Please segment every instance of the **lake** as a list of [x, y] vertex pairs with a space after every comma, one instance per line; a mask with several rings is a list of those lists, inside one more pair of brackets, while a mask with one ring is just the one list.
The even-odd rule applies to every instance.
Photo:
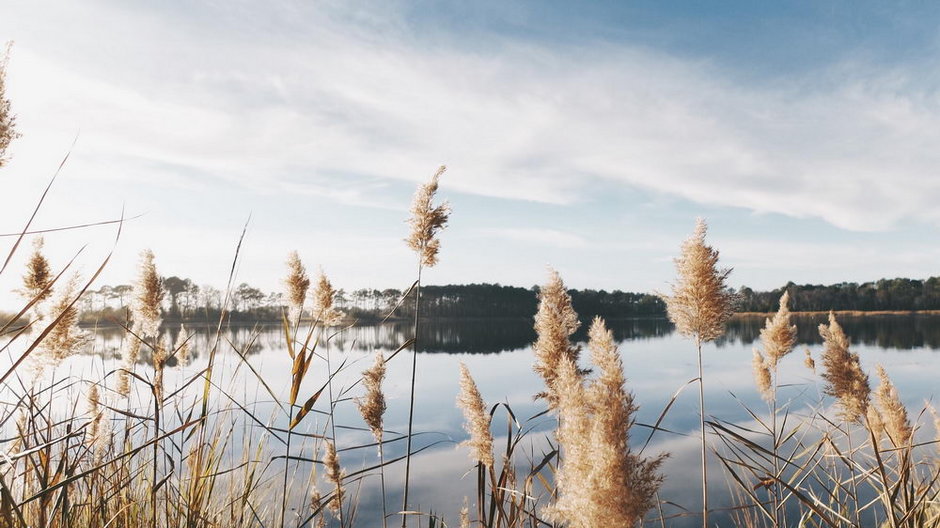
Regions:
[[[465, 497], [474, 497], [476, 476], [466, 450], [458, 445], [465, 437], [462, 414], [456, 407], [460, 362], [467, 364], [488, 404], [508, 403], [521, 423], [545, 410], [543, 403], [532, 399], [542, 388], [541, 380], [532, 370], [533, 357], [530, 345], [535, 338], [530, 320], [479, 320], [458, 322], [430, 321], [423, 323], [419, 344], [415, 418], [415, 449], [424, 449], [413, 459], [411, 495], [413, 507], [443, 515], [453, 523]], [[937, 387], [936, 374], [940, 365], [940, 316], [901, 315], [839, 318], [870, 377], [876, 364], [884, 365], [914, 417]], [[639, 407], [632, 438], [638, 449], [648, 439], [649, 428], [678, 389], [697, 376], [695, 345], [677, 335], [668, 320], [637, 319], [607, 322], [619, 343], [629, 387]], [[376, 350], [389, 354], [411, 337], [410, 324], [391, 323], [340, 330], [320, 350], [335, 370], [342, 366], [332, 383], [337, 441], [341, 460], [348, 474], [378, 461], [375, 447], [342, 450], [372, 442], [352, 399], [363, 392], [355, 383], [361, 371], [370, 366]], [[246, 360], [277, 396], [286, 400], [291, 368], [282, 328], [276, 326], [226, 328], [218, 349], [218, 368], [213, 378], [230, 395], [215, 402], [220, 406], [248, 405], [256, 416], [267, 417], [279, 414], [271, 396], [242, 362]], [[723, 338], [704, 347], [706, 414], [723, 420], [744, 423], [752, 420], [745, 407], [764, 415], [768, 407], [759, 397], [752, 378], [751, 357], [764, 320], [750, 317], [733, 320]], [[698, 397], [694, 384], [682, 392], [668, 414], [647, 448], [647, 453], [669, 452], [661, 498], [693, 511], [699, 510]], [[816, 329], [823, 317], [797, 317], [800, 346], [780, 363], [780, 402], [790, 401], [793, 414], [820, 402], [822, 385], [819, 377], [802, 364], [806, 346], [818, 361], [822, 343]], [[385, 416], [386, 440], [395, 440], [407, 427], [411, 352], [403, 351], [389, 363], [385, 387], [388, 409]], [[97, 330], [93, 356], [72, 357], [56, 367], [56, 373], [97, 379], [117, 366], [123, 332], [105, 328]], [[369, 476], [350, 486], [358, 496], [360, 525], [379, 525], [381, 498], [377, 477]], [[171, 388], [204, 367], [216, 333], [199, 328], [192, 341], [194, 358], [188, 366], [169, 369], [166, 382]], [[720, 465], [712, 459], [710, 495], [717, 523], [727, 516], [722, 510], [735, 504]], [[555, 420], [541, 415], [530, 422], [531, 453], [536, 462], [550, 439]], [[389, 512], [400, 509], [403, 462], [386, 468]], [[326, 382], [326, 359], [316, 359], [298, 399], [300, 403]], [[328, 422], [325, 396], [297, 430], [324, 433]], [[290, 469], [300, 485], [292, 486], [294, 506], [302, 516], [309, 470], [300, 463]], [[664, 507], [670, 526], [693, 526], [700, 522], [672, 504]], [[506, 412], [498, 411], [492, 428], [500, 450], [507, 426]], [[404, 441], [392, 441], [386, 448], [387, 460], [404, 454]], [[308, 451], [309, 445], [298, 441], [291, 454]], [[260, 428], [245, 427], [240, 434], [261, 435]], [[145, 353], [137, 370], [147, 376]], [[272, 456], [284, 447], [270, 442]], [[275, 419], [278, 426], [286, 426], [286, 415]], [[177, 328], [163, 329], [174, 340]], [[575, 337], [584, 340], [584, 326]]]

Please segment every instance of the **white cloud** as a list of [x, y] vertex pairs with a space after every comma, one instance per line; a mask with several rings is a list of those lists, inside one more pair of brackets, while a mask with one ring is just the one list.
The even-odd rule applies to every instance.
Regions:
[[[874, 72], [861, 64], [834, 69], [826, 79], [796, 79], [784, 86], [743, 86], [708, 64], [686, 62], [645, 49], [595, 44], [582, 48], [552, 49], [509, 40], [494, 40], [480, 53], [416, 41], [390, 23], [368, 35], [347, 21], [364, 22], [356, 13], [337, 16], [288, 10], [260, 13], [244, 6], [232, 14], [211, 13], [223, 22], [202, 32], [177, 30], [182, 14], [119, 12], [110, 16], [121, 29], [103, 28], [75, 39], [82, 52], [65, 53], [42, 39], [64, 41], [88, 29], [70, 18], [92, 18], [103, 10], [78, 11], [25, 30], [11, 70], [11, 91], [22, 118], [24, 151], [39, 149], [54, 131], [82, 129], [81, 153], [75, 170], [105, 178], [167, 178], [177, 167], [247, 185], [281, 184], [302, 174], [315, 178], [338, 171], [378, 178], [416, 180], [425, 178], [440, 161], [451, 165], [447, 186], [475, 194], [557, 203], [580, 202], [599, 184], [627, 185], [680, 196], [701, 203], [820, 218], [845, 229], [885, 229], [906, 218], [936, 223], [940, 183], [935, 145], [940, 138], [940, 106], [932, 81], [921, 76], [924, 64]], [[279, 38], [275, 27], [299, 24], [290, 15], [316, 29]], [[337, 193], [330, 196], [356, 204], [382, 203], [358, 194]], [[35, 6], [19, 5], [20, 15], [6, 20], [23, 20]], [[254, 17], [264, 17], [252, 35], [244, 32]], [[107, 46], [108, 55], [89, 53], [96, 46]]]

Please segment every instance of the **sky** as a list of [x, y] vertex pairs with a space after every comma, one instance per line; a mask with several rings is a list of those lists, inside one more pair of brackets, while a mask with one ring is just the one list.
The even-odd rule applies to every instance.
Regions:
[[[806, 1], [792, 2], [331, 1], [45, 2], [6, 0], [0, 10], [0, 41], [14, 41], [6, 86], [23, 136], [11, 146], [12, 161], [0, 171], [0, 235], [20, 231], [63, 157], [68, 159], [33, 224], [40, 229], [130, 217], [116, 243], [114, 225], [47, 235], [46, 250], [57, 268], [82, 249], [76, 266], [88, 277], [113, 248], [114, 253], [97, 285], [131, 281], [140, 250], [152, 248], [161, 273], [224, 287], [242, 228], [248, 224], [235, 281], [278, 290], [288, 252], [296, 249], [311, 271], [320, 266], [339, 288], [406, 287], [414, 280], [416, 261], [403, 242], [411, 195], [442, 163], [447, 165], [439, 193], [454, 209], [437, 266], [424, 274], [426, 284], [488, 282], [528, 286], [544, 281], [548, 265], [558, 269], [570, 287], [646, 291], [666, 290], [674, 272], [672, 259], [701, 216], [735, 286], [770, 289], [787, 283], [826, 283], [940, 275], [940, 207], [940, 5], [927, 2]], [[0, 302], [17, 286], [27, 251], [22, 251], [0, 278]], [[0, 237], [4, 254], [15, 239]]]

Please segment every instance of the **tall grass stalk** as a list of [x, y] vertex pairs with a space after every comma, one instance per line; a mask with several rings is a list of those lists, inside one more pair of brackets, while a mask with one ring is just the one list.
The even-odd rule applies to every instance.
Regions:
[[428, 183], [420, 186], [416, 192], [412, 202], [410, 223], [412, 230], [406, 241], [408, 245], [417, 255], [417, 277], [415, 288], [411, 373], [406, 450], [405, 473], [402, 509], [401, 528], [406, 528], [409, 508], [409, 500], [415, 395], [417, 364], [418, 336], [420, 314], [420, 297], [423, 271], [425, 266], [432, 267], [438, 262], [440, 243], [436, 236], [438, 231], [445, 227], [450, 214], [449, 205], [445, 202], [437, 207], [432, 203], [438, 189], [439, 179], [447, 168], [441, 165]]
[[707, 452], [702, 344], [716, 339], [724, 334], [726, 321], [731, 317], [736, 296], [726, 283], [732, 270], [718, 268], [719, 252], [704, 243], [708, 225], [700, 217], [692, 235], [682, 243], [680, 256], [675, 259], [677, 277], [670, 295], [661, 295], [667, 306], [668, 315], [680, 334], [694, 340], [697, 352], [701, 440], [702, 510], [702, 527], [708, 528], [708, 493]]

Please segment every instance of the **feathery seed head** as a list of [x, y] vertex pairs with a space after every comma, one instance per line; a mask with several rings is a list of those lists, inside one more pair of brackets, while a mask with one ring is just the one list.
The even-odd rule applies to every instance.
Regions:
[[422, 266], [433, 267], [437, 262], [440, 243], [436, 236], [437, 232], [446, 227], [450, 212], [450, 208], [447, 202], [435, 207], [433, 201], [438, 188], [440, 177], [447, 168], [442, 165], [432, 177], [430, 182], [419, 186], [414, 196], [411, 208], [411, 216], [409, 223], [412, 229], [410, 236], [406, 240], [408, 246], [417, 253]]
[[816, 365], [811, 352], [808, 347], [804, 349], [805, 354], [804, 361], [804, 366], [806, 367], [815, 373], [815, 369]]
[[343, 315], [341, 311], [337, 310], [333, 307], [336, 292], [331, 283], [322, 270], [319, 271], [313, 297], [314, 304], [313, 308], [314, 314], [324, 326], [333, 326], [339, 324], [342, 320]]
[[44, 241], [43, 237], [39, 236], [33, 240], [33, 251], [27, 264], [27, 269], [26, 274], [23, 278], [23, 289], [20, 293], [28, 300], [36, 300], [38, 304], [51, 296], [52, 292], [51, 285], [53, 278], [53, 274], [48, 261], [45, 257], [42, 252]]
[[658, 470], [664, 458], [643, 459], [632, 451], [629, 445], [629, 434], [637, 409], [632, 394], [626, 391], [622, 363], [615, 341], [601, 318], [595, 318], [589, 333], [589, 346], [593, 361], [600, 374], [585, 387], [583, 377], [569, 357], [561, 358], [556, 384], [559, 400], [557, 409], [559, 422], [557, 436], [565, 456], [555, 478], [560, 497], [547, 513], [556, 520], [566, 522], [571, 526], [583, 528], [608, 525], [611, 519], [617, 519], [624, 526], [635, 526], [654, 504], [654, 498], [663, 480]]
[[459, 513], [460, 524], [460, 528], [470, 528], [470, 524], [469, 509], [467, 498], [464, 498], [464, 503]]
[[466, 365], [460, 362], [460, 391], [457, 401], [458, 406], [462, 409], [465, 417], [464, 429], [471, 435], [469, 439], [463, 443], [471, 448], [473, 458], [488, 467], [493, 467], [494, 462], [493, 451], [493, 437], [490, 429], [491, 419], [481, 395]]
[[139, 357], [141, 342], [136, 336], [128, 335], [122, 346], [122, 366], [118, 373], [118, 377], [116, 391], [123, 396], [129, 395], [130, 387], [130, 377], [129, 372], [133, 372]]
[[672, 295], [663, 295], [669, 317], [681, 335], [693, 338], [700, 342], [712, 341], [724, 334], [726, 321], [732, 316], [737, 295], [726, 285], [731, 269], [718, 269], [719, 252], [704, 243], [707, 227], [703, 219], [699, 218], [693, 235], [682, 243], [680, 255], [675, 262], [678, 277], [672, 288]]
[[190, 340], [191, 338], [184, 325], [181, 324], [180, 329], [173, 347], [179, 366], [185, 366], [189, 364], [190, 358]]
[[768, 318], [760, 333], [763, 350], [770, 370], [775, 370], [778, 362], [793, 350], [797, 340], [797, 327], [790, 324], [790, 312], [788, 307], [789, 295], [786, 291], [781, 297], [778, 311], [773, 318]]
[[303, 307], [310, 284], [310, 280], [307, 274], [306, 270], [299, 257], [297, 251], [291, 251], [288, 256], [287, 262], [288, 274], [285, 280], [287, 298], [290, 311], [290, 317], [292, 321], [297, 319], [302, 311]]
[[357, 400], [356, 403], [364, 420], [369, 427], [381, 450], [381, 445], [383, 434], [383, 417], [386, 410], [386, 403], [382, 388], [382, 384], [386, 371], [385, 360], [381, 351], [377, 351], [373, 366], [362, 372], [363, 383], [366, 389], [365, 397]]
[[571, 299], [557, 270], [549, 269], [549, 280], [540, 288], [538, 311], [535, 317], [535, 327], [537, 339], [533, 346], [536, 361], [532, 369], [545, 380], [546, 390], [540, 395], [546, 398], [551, 408], [557, 405], [558, 395], [554, 386], [561, 359], [566, 358], [576, 365], [580, 353], [579, 349], [571, 344], [570, 337], [580, 326], [577, 315], [572, 307]]
[[901, 401], [897, 390], [882, 366], [878, 364], [876, 368], [880, 383], [876, 396], [881, 417], [884, 423], [884, 429], [894, 446], [899, 448], [909, 446], [913, 435], [913, 430], [905, 407]]
[[763, 399], [768, 402], [772, 402], [774, 397], [774, 391], [770, 369], [768, 367], [767, 362], [758, 349], [753, 350], [752, 369], [757, 387]]
[[81, 347], [88, 343], [90, 336], [78, 326], [79, 316], [77, 301], [74, 297], [78, 288], [78, 275], [73, 275], [50, 308], [50, 318], [58, 321], [43, 341], [43, 347], [47, 351], [49, 359], [56, 363], [78, 352]]
[[87, 405], [90, 422], [88, 433], [85, 440], [87, 445], [95, 445], [100, 442], [100, 438], [102, 426], [102, 421], [103, 415], [100, 404], [100, 396], [98, 388], [96, 384], [91, 384], [86, 395]]
[[[940, 415], [937, 411], [933, 405], [927, 404], [933, 419], [935, 439], [936, 440], [940, 441]], [[939, 456], [940, 454], [940, 442], [935, 444], [935, 448]]]
[[334, 441], [326, 441], [325, 455], [323, 460], [326, 471], [326, 479], [335, 486], [335, 492], [332, 497], [328, 506], [331, 512], [337, 515], [341, 512], [344, 490], [342, 483], [344, 476], [337, 454]]
[[6, 75], [6, 69], [9, 61], [10, 51], [12, 47], [12, 42], [8, 42], [4, 53], [0, 58], [0, 167], [3, 167], [9, 159], [6, 152], [11, 142], [20, 136], [16, 129], [16, 119], [12, 111], [10, 100], [6, 96], [6, 87], [5, 83]]
[[137, 280], [133, 287], [133, 299], [132, 308], [135, 328], [145, 337], [155, 337], [158, 333], [160, 324], [161, 306], [164, 296], [163, 281], [157, 273], [154, 253], [148, 249], [141, 253]]
[[823, 367], [824, 371], [822, 376], [826, 382], [825, 393], [838, 399], [841, 409], [841, 414], [847, 421], [855, 421], [867, 413], [871, 393], [868, 377], [861, 369], [858, 355], [849, 351], [849, 341], [842, 328], [837, 321], [834, 314], [830, 311], [829, 318], [829, 325], [821, 324], [818, 331], [824, 340], [824, 349], [822, 355]]

